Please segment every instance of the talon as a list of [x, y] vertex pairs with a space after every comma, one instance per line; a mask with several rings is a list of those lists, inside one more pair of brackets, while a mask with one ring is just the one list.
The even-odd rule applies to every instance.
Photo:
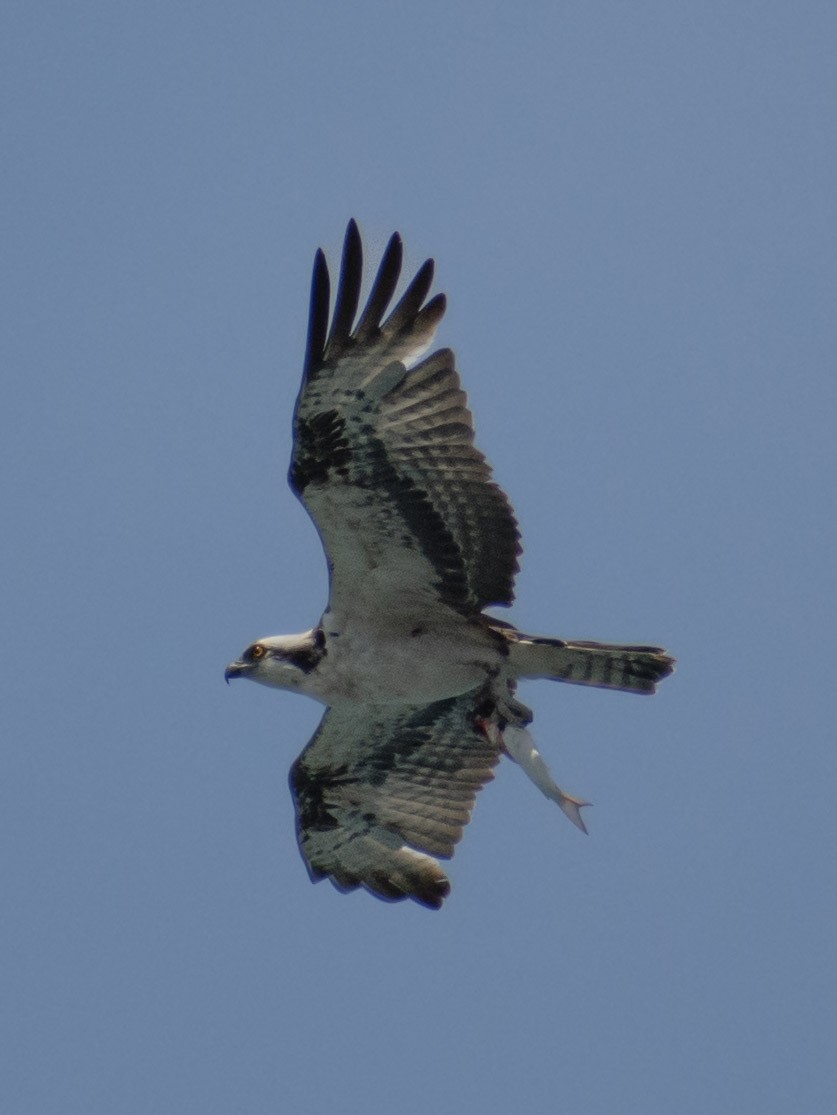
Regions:
[[477, 729], [487, 741], [496, 746], [501, 746], [503, 739], [501, 726], [494, 722], [491, 718], [478, 716], [475, 719], [475, 725]]

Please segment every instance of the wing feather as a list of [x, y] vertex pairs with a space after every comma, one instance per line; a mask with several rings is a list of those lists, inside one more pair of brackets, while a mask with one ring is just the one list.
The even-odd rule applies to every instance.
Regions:
[[[435, 271], [435, 262], [431, 258], [424, 262], [391, 312], [384, 326], [384, 331], [393, 335], [413, 326], [430, 289]], [[437, 295], [434, 301], [442, 298], [442, 313], [444, 310], [444, 296]]]
[[491, 778], [500, 753], [500, 743], [491, 741], [477, 723], [481, 697], [472, 693], [419, 708], [394, 708], [387, 706], [344, 706], [328, 709], [314, 737], [292, 767], [290, 785], [296, 808], [298, 843], [312, 879], [328, 877], [343, 891], [362, 886], [382, 898], [410, 899], [437, 909], [449, 892], [449, 882], [435, 857], [450, 857], [470, 818], [477, 791]]
[[311, 287], [307, 345], [304, 366], [306, 370], [320, 365], [324, 358], [328, 325], [330, 294], [330, 280], [328, 268], [324, 253], [319, 249], [315, 256]]
[[288, 480], [317, 525], [327, 555], [331, 578], [330, 606], [336, 613], [372, 599], [393, 613], [419, 599], [424, 609], [440, 602], [468, 615], [492, 604], [511, 604], [520, 548], [517, 525], [507, 498], [491, 478], [491, 469], [474, 444], [473, 422], [450, 349], [441, 349], [422, 360], [446, 308], [441, 293], [426, 301], [433, 279], [433, 260], [424, 263], [387, 317], [386, 313], [399, 279], [403, 251], [399, 235], [391, 237], [355, 331], [351, 330], [359, 305], [363, 263], [361, 239], [355, 222], [350, 222], [344, 245], [339, 286], [330, 331], [327, 324], [331, 281], [322, 251], [315, 258], [305, 373], [294, 417], [295, 447]]
[[394, 294], [400, 274], [403, 256], [403, 247], [399, 233], [394, 233], [388, 243], [381, 261], [377, 275], [355, 333], [356, 340], [360, 343], [370, 340], [380, 327], [383, 316]]
[[352, 325], [356, 316], [359, 302], [362, 274], [362, 246], [358, 227], [354, 221], [350, 221], [346, 233], [337, 298], [325, 352], [325, 359], [334, 359], [349, 346]]

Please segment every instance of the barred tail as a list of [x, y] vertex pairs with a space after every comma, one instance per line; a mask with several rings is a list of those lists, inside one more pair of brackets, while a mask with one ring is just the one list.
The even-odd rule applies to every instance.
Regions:
[[650, 646], [610, 644], [587, 641], [567, 641], [516, 634], [510, 641], [510, 664], [512, 675], [523, 678], [548, 678], [576, 684], [620, 690], [644, 694], [654, 694], [657, 684], [673, 672], [675, 661], [662, 648]]

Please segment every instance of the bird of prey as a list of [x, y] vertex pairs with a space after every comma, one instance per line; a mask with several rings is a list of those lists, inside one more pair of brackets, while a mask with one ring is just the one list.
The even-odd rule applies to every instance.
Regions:
[[378, 897], [439, 908], [451, 887], [436, 857], [450, 858], [470, 816], [477, 791], [490, 779], [502, 753], [515, 761], [583, 832], [582, 801], [557, 787], [526, 729], [533, 715], [514, 695], [518, 678], [545, 678], [650, 695], [675, 663], [660, 647], [575, 641], [527, 635], [484, 609], [511, 604], [521, 545], [513, 510], [474, 443], [473, 422], [449, 348], [425, 356], [447, 305], [442, 293], [428, 299], [435, 263], [427, 259], [390, 311], [402, 267], [402, 239], [395, 233], [388, 242], [364, 307], [358, 316], [362, 278], [362, 243], [354, 220], [347, 227], [335, 303], [330, 316], [330, 275], [322, 249], [315, 256], [303, 380], [295, 408], [289, 484], [313, 520], [324, 546], [329, 572], [329, 601], [318, 625], [301, 634], [262, 637], [226, 668], [226, 675], [308, 695], [327, 707], [315, 735], [293, 765], [290, 776], [299, 847], [313, 881], [327, 877], [342, 891], [363, 887]]

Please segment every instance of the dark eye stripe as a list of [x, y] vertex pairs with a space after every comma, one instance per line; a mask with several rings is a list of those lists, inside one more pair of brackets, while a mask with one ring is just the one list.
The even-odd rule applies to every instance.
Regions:
[[324, 633], [319, 629], [314, 634], [314, 645], [308, 648], [293, 652], [285, 656], [287, 661], [291, 662], [305, 673], [309, 673], [315, 669], [327, 652], [326, 650]]

